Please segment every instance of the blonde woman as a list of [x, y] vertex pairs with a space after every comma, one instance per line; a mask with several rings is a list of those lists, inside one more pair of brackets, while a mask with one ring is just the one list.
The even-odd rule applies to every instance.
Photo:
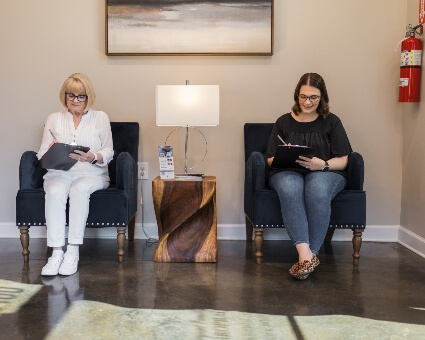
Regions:
[[[83, 244], [84, 233], [89, 210], [89, 201], [91, 193], [97, 190], [106, 189], [109, 185], [108, 163], [112, 160], [114, 154], [112, 136], [109, 119], [105, 112], [92, 110], [95, 100], [95, 93], [92, 83], [86, 75], [79, 73], [74, 73], [66, 79], [60, 91], [59, 98], [66, 110], [49, 115], [45, 124], [41, 146], [37, 156], [39, 160], [53, 144], [57, 142], [82, 145], [91, 148], [88, 152], [76, 150], [68, 156], [78, 161], [68, 171], [49, 169], [44, 177], [45, 205], [45, 211], [47, 230], [47, 245], [53, 248], [52, 255], [40, 273], [47, 276], [59, 275], [72, 275], [78, 270], [79, 252], [79, 245]], [[66, 204], [69, 198], [69, 221], [68, 242], [66, 253], [62, 250], [65, 245]]]

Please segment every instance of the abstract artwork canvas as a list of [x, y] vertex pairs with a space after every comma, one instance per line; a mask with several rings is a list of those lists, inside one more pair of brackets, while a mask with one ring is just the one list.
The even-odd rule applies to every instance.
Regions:
[[184, 0], [106, 0], [106, 55], [115, 55], [262, 55], [269, 56], [273, 54], [273, 0], [228, 0], [206, 1]]

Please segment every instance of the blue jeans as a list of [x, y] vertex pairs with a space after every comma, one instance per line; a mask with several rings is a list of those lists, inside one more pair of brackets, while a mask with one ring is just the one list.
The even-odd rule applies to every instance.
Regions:
[[276, 191], [279, 197], [283, 222], [290, 238], [295, 245], [302, 243], [309, 244], [311, 251], [317, 255], [321, 246], [323, 243], [329, 226], [331, 209], [331, 200], [341, 191], [345, 188], [347, 181], [342, 175], [331, 172], [314, 171], [304, 175], [293, 171], [282, 171], [272, 176], [269, 181], [269, 186]]

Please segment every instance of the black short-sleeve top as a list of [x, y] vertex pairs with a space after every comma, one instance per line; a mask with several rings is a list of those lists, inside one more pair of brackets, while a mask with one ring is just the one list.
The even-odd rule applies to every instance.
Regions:
[[[352, 149], [348, 137], [340, 119], [336, 115], [331, 113], [325, 118], [319, 115], [314, 121], [308, 122], [299, 122], [294, 119], [290, 113], [286, 113], [277, 119], [274, 125], [269, 141], [265, 157], [268, 158], [274, 156], [278, 145], [282, 144], [277, 135], [281, 136], [286, 143], [297, 145], [307, 146], [316, 148], [316, 157], [326, 161], [332, 158], [345, 156], [351, 153]], [[283, 169], [281, 169], [270, 169], [269, 177]], [[302, 173], [307, 173], [311, 170], [305, 169], [290, 169]], [[334, 171], [346, 177], [347, 175], [345, 171]]]

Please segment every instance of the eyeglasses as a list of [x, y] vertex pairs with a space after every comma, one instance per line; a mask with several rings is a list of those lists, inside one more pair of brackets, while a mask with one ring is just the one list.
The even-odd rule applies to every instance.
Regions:
[[298, 96], [300, 100], [304, 102], [308, 100], [309, 98], [310, 102], [314, 103], [318, 101], [319, 100], [321, 96], [317, 95], [305, 96], [307, 95], [301, 94]]
[[86, 95], [76, 95], [72, 93], [66, 93], [66, 97], [71, 101], [73, 101], [76, 97], [78, 102], [85, 102], [87, 100], [88, 96]]

